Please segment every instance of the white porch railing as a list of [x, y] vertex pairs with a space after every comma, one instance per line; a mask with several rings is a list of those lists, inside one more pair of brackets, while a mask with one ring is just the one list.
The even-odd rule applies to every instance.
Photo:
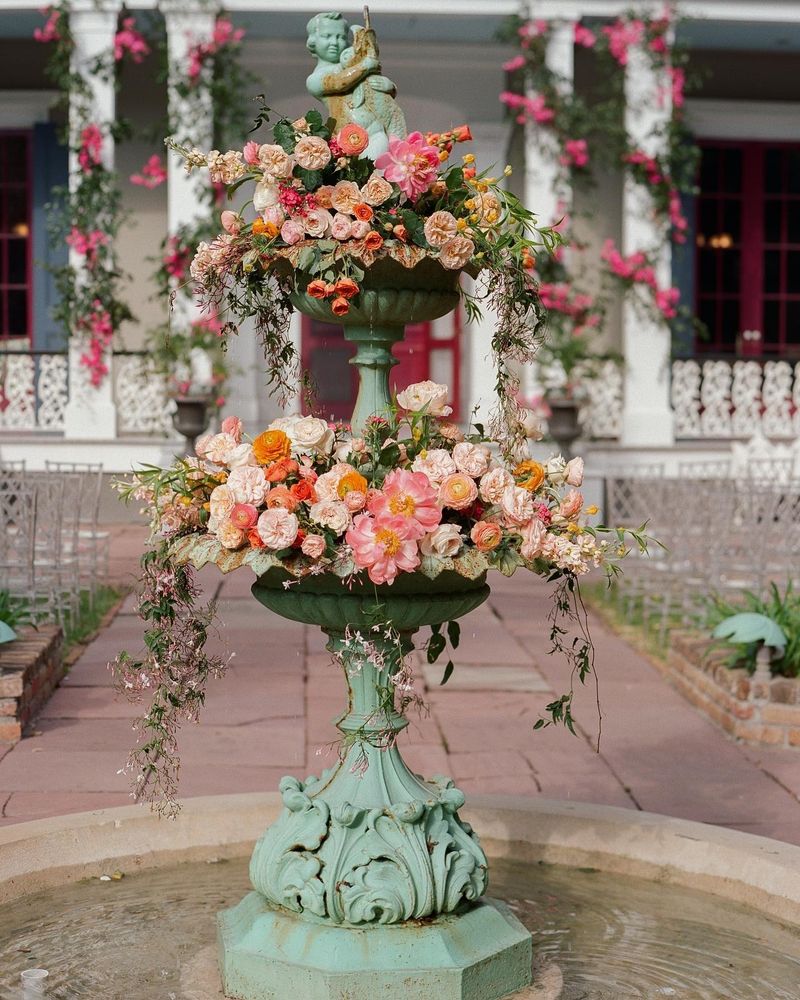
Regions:
[[[62, 352], [0, 352], [0, 431], [29, 431], [63, 433], [65, 409], [69, 396], [68, 356]], [[173, 432], [164, 377], [154, 372], [147, 354], [140, 352], [119, 352], [114, 354], [114, 393], [118, 419], [118, 433], [122, 435], [150, 435], [165, 436]]]
[[675, 434], [678, 439], [746, 439], [758, 434], [768, 438], [795, 438], [800, 436], [800, 363], [794, 364], [784, 361], [688, 359], [674, 361], [672, 368], [672, 404], [675, 415]]

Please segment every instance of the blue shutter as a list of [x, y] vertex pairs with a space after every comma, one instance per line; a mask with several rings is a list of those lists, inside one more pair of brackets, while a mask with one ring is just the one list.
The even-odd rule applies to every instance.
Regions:
[[[681, 198], [681, 210], [689, 225], [685, 231], [686, 239], [683, 244], [672, 243], [672, 285], [680, 290], [680, 303], [686, 306], [694, 315], [695, 301], [696, 212], [696, 198], [694, 194], [684, 194]], [[694, 357], [695, 334], [690, 322], [682, 322], [673, 327], [673, 335], [672, 352], [675, 357]]]
[[32, 213], [33, 259], [33, 349], [38, 350], [62, 350], [65, 346], [65, 333], [52, 317], [52, 310], [58, 300], [54, 277], [47, 268], [62, 266], [68, 260], [68, 248], [63, 241], [52, 241], [48, 231], [46, 205], [52, 200], [52, 188], [66, 185], [68, 181], [68, 149], [58, 141], [56, 126], [50, 123], [38, 123], [33, 126], [33, 209]]

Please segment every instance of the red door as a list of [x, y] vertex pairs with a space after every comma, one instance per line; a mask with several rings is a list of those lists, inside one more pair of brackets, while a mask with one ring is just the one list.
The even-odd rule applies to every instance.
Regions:
[[[356, 367], [348, 363], [355, 353], [355, 346], [344, 339], [342, 327], [305, 318], [303, 322], [302, 347], [302, 363], [305, 370], [311, 373], [316, 387], [316, 399], [312, 407], [318, 415], [330, 420], [348, 420], [352, 414], [357, 392], [358, 381]], [[404, 340], [394, 345], [393, 352], [399, 362], [391, 370], [390, 385], [392, 392], [400, 390], [409, 384], [430, 378], [431, 323], [408, 325]]]

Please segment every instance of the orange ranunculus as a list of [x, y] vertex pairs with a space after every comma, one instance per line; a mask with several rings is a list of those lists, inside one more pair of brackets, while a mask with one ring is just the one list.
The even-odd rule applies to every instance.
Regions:
[[283, 485], [279, 485], [272, 488], [267, 494], [265, 500], [266, 506], [270, 509], [278, 507], [285, 509], [292, 512], [299, 506], [299, 500]]
[[358, 203], [353, 206], [353, 212], [356, 218], [362, 221], [370, 221], [373, 217], [374, 213], [372, 207], [365, 203]]
[[325, 298], [327, 293], [327, 284], [325, 281], [318, 279], [310, 281], [306, 289], [306, 293], [312, 298], [321, 299]]
[[519, 485], [530, 492], [534, 492], [543, 484], [545, 477], [545, 471], [543, 466], [538, 462], [532, 460], [528, 460], [520, 463], [514, 470], [514, 475], [517, 480]]
[[315, 502], [316, 496], [312, 483], [305, 479], [303, 479], [292, 485], [289, 489], [293, 497], [299, 502], [307, 501], [311, 502]]
[[282, 430], [275, 429], [265, 431], [253, 440], [253, 451], [257, 461], [263, 465], [268, 465], [281, 459], [289, 458], [291, 448], [291, 441]]
[[369, 136], [366, 130], [357, 124], [349, 123], [344, 126], [335, 137], [338, 142], [345, 155], [355, 155], [364, 151], [369, 143]]
[[408, 241], [408, 233], [407, 229], [404, 225], [400, 224], [394, 226], [393, 231], [393, 236], [404, 243]]
[[298, 473], [299, 468], [298, 463], [292, 459], [288, 458], [283, 458], [274, 462], [265, 469], [264, 474], [268, 482], [272, 483], [284, 481], [288, 476]]
[[358, 472], [354, 470], [346, 473], [339, 481], [337, 488], [337, 493], [339, 497], [343, 499], [348, 493], [355, 491], [366, 494], [368, 489], [368, 484], [366, 479]]
[[451, 134], [456, 142], [472, 141], [473, 137], [469, 125], [466, 124], [459, 126], [452, 130]]
[[270, 238], [274, 238], [278, 234], [279, 230], [278, 226], [273, 222], [268, 222], [258, 217], [252, 224], [252, 233], [258, 235], [265, 235]]
[[349, 300], [359, 293], [360, 289], [356, 282], [349, 278], [342, 278], [337, 281], [334, 288], [334, 295], [341, 296]]
[[350, 311], [350, 305], [347, 299], [343, 296], [339, 296], [334, 298], [331, 304], [331, 308], [334, 315], [339, 316], [344, 316]]
[[366, 248], [373, 251], [381, 248], [384, 241], [382, 236], [376, 230], [372, 230], [364, 237], [364, 244]]

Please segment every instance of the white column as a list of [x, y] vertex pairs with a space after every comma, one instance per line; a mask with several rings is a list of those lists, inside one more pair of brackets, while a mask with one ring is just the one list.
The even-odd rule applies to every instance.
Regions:
[[[571, 209], [572, 201], [571, 187], [559, 162], [559, 147], [557, 139], [547, 124], [540, 125], [529, 118], [525, 126], [525, 175], [524, 196], [525, 206], [537, 215], [542, 224], [549, 225], [556, 222]], [[574, 20], [554, 20], [552, 24], [546, 47], [545, 59], [547, 67], [557, 76], [559, 89], [568, 94], [572, 91], [574, 83]], [[537, 378], [535, 364], [526, 367], [522, 374], [522, 391], [526, 397], [540, 396], [542, 389]]]
[[[115, 120], [115, 95], [113, 79], [103, 79], [89, 67], [99, 58], [111, 57], [119, 7], [118, 2], [77, 2], [70, 11], [70, 26], [74, 41], [71, 69], [82, 76], [89, 89], [89, 120], [102, 126]], [[69, 363], [69, 400], [65, 408], [64, 431], [66, 439], [113, 439], [117, 432], [117, 415], [114, 399], [112, 349], [107, 350], [104, 360], [109, 372], [97, 388], [90, 383], [89, 371], [80, 360], [86, 349], [86, 341], [72, 330], [68, 351]], [[83, 117], [83, 97], [72, 94], [70, 108], [71, 145], [76, 145], [81, 128], [86, 124]], [[102, 164], [110, 170], [114, 165], [114, 141], [104, 128], [102, 152]], [[69, 190], [76, 188], [81, 171], [75, 154], [71, 152], [69, 164]], [[80, 282], [85, 259], [70, 249], [70, 261]]]
[[[668, 325], [644, 315], [628, 295], [623, 308], [624, 393], [621, 444], [631, 446], [670, 445], [674, 442], [673, 414], [670, 404], [670, 367], [671, 335]], [[664, 150], [665, 138], [658, 132], [667, 126], [671, 113], [670, 83], [654, 71], [647, 53], [638, 45], [630, 49], [625, 75], [625, 127], [631, 144], [652, 156]], [[671, 247], [666, 227], [654, 219], [652, 199], [646, 188], [626, 176], [623, 189], [622, 252], [626, 255], [642, 250], [653, 254], [659, 287], [671, 286]]]

